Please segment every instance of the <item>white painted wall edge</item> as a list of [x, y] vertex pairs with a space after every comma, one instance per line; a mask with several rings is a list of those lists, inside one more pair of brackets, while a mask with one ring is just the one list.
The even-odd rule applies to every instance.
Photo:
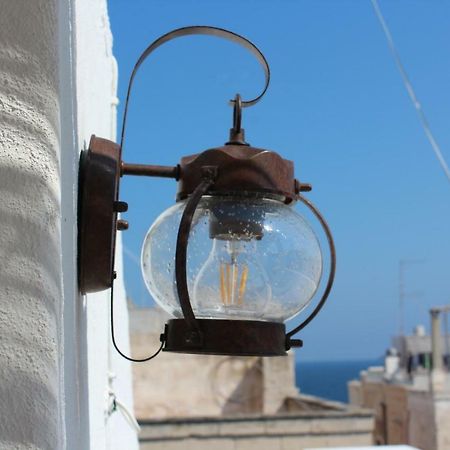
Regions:
[[[110, 319], [110, 293], [108, 291], [85, 296], [87, 346], [89, 405], [89, 444], [91, 449], [118, 449], [137, 450], [138, 444], [136, 431], [119, 411], [108, 414], [111, 393], [133, 412], [131, 369], [129, 362], [121, 357], [111, 346]], [[116, 137], [117, 71], [117, 65], [112, 53], [112, 36], [108, 17], [106, 0], [76, 0], [75, 4], [77, 107], [78, 139], [80, 143], [88, 143], [91, 133], [114, 141]], [[118, 276], [115, 282], [116, 331], [117, 340], [124, 352], [129, 353], [128, 328], [128, 315], [123, 277], [121, 239], [119, 234], [116, 247], [116, 268]]]

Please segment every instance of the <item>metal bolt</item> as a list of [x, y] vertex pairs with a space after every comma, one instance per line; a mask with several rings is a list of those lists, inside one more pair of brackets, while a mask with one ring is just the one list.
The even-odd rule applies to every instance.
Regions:
[[296, 178], [294, 182], [295, 184], [294, 189], [297, 194], [301, 192], [308, 192], [312, 190], [312, 185], [308, 183], [302, 183], [298, 180]]
[[117, 230], [122, 231], [127, 230], [129, 228], [129, 224], [128, 221], [120, 219], [120, 220], [117, 221]]
[[192, 330], [191, 331], [187, 331], [184, 337], [185, 341], [186, 344], [190, 346], [197, 346], [201, 345], [202, 341], [202, 339], [200, 333], [196, 331]]
[[287, 338], [286, 343], [286, 350], [297, 347], [302, 347], [303, 345], [303, 341], [300, 339], [295, 339]]
[[120, 201], [115, 201], [113, 205], [113, 210], [116, 212], [122, 213], [127, 211], [128, 209], [128, 205], [126, 202]]
[[203, 178], [209, 180], [214, 180], [217, 178], [218, 174], [218, 168], [215, 166], [205, 166], [201, 168]]

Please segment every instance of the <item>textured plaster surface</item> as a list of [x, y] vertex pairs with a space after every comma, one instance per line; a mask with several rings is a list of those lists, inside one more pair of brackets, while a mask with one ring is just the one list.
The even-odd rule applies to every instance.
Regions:
[[[0, 242], [0, 449], [95, 449], [137, 449], [136, 433], [119, 412], [107, 413], [110, 391], [132, 410], [131, 379], [130, 365], [112, 350], [109, 329], [109, 293], [81, 297], [76, 284], [77, 229], [77, 193], [79, 152], [92, 133], [113, 140], [115, 136], [115, 119], [117, 67], [112, 52], [112, 41], [105, 0], [5, 0], [0, 3]], [[121, 245], [119, 238], [116, 301], [119, 315], [117, 337], [124, 350], [128, 351], [126, 297], [121, 274]]]
[[16, 0], [1, 2], [0, 28], [0, 192], [0, 449], [51, 449], [62, 448], [61, 402], [60, 389], [61, 300], [62, 296], [60, 222], [58, 59], [57, 32], [57, 0]]
[[142, 423], [141, 444], [141, 450], [210, 450], [214, 449], [227, 450], [295, 450], [316, 447], [327, 447], [338, 448], [342, 446], [359, 448], [371, 445], [372, 441], [373, 418], [370, 412], [360, 412], [353, 412], [349, 411], [342, 413], [318, 411], [304, 411], [283, 416], [248, 416], [244, 415], [225, 418], [192, 418], [168, 421], [146, 421]]
[[409, 424], [408, 435], [408, 443], [418, 448], [428, 450], [437, 450], [437, 436], [435, 424], [435, 410], [432, 397], [429, 392], [423, 391], [410, 391], [408, 397]]
[[446, 450], [450, 449], [450, 426], [449, 428], [450, 420], [450, 393], [448, 390], [445, 392], [441, 392], [433, 395], [434, 409], [435, 422], [435, 426], [437, 431], [436, 436], [436, 446], [437, 450]]

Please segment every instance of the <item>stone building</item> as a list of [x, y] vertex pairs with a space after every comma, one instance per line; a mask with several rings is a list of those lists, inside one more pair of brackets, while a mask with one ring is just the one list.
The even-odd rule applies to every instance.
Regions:
[[360, 379], [349, 382], [349, 394], [350, 402], [355, 405], [375, 409], [374, 441], [378, 444], [409, 444], [424, 450], [450, 450], [450, 382], [448, 350], [450, 343], [449, 336], [441, 336], [439, 315], [444, 311], [440, 308], [431, 309], [432, 323], [432, 336], [427, 336], [422, 326], [417, 327], [413, 335], [394, 338], [394, 347], [388, 351], [384, 367], [371, 367], [361, 373]]
[[[137, 448], [136, 432], [119, 411], [113, 411], [114, 399], [132, 410], [130, 364], [112, 351], [109, 327], [109, 301], [108, 292], [82, 297], [77, 288], [77, 202], [79, 153], [92, 133], [115, 139], [115, 123], [117, 67], [112, 52], [112, 41], [105, 0], [2, 0], [0, 17], [0, 256], [0, 449], [48, 449], [98, 450], [109, 449], [132, 450]], [[116, 291], [116, 305], [123, 319], [117, 333], [125, 350], [128, 344], [125, 295], [118, 256], [118, 281]]]
[[[181, 449], [210, 450], [245, 449], [274, 450], [292, 448], [368, 445], [372, 444], [373, 413], [369, 410], [300, 394], [295, 385], [294, 355], [292, 351], [287, 357], [233, 357], [163, 353], [151, 361], [133, 366], [133, 385], [135, 412], [142, 429], [140, 434], [141, 450], [160, 449]], [[136, 308], [130, 307], [130, 326], [131, 348], [135, 357], [140, 358], [152, 353], [159, 346], [159, 337], [167, 317], [161, 310], [154, 308]]]

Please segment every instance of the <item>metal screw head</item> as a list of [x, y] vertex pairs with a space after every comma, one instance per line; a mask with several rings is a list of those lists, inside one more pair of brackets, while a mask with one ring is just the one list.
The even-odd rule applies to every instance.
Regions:
[[286, 350], [290, 350], [292, 348], [298, 348], [303, 346], [303, 341], [300, 339], [291, 339], [289, 336], [286, 340]]
[[120, 201], [115, 201], [113, 207], [114, 211], [117, 212], [122, 213], [127, 211], [128, 209], [128, 205], [126, 202]]
[[117, 221], [117, 230], [121, 231], [126, 230], [129, 228], [129, 224], [128, 221], [120, 219], [120, 220]]
[[295, 191], [297, 194], [301, 192], [308, 192], [312, 190], [312, 185], [308, 183], [301, 183], [299, 180], [295, 179], [294, 182], [295, 183], [294, 186]]
[[202, 343], [202, 337], [199, 331], [191, 330], [187, 332], [186, 333], [184, 337], [186, 344], [190, 345], [191, 346], [200, 346]]
[[215, 166], [204, 166], [201, 168], [203, 180], [204, 179], [209, 180], [214, 180], [217, 178], [218, 174], [218, 168]]

